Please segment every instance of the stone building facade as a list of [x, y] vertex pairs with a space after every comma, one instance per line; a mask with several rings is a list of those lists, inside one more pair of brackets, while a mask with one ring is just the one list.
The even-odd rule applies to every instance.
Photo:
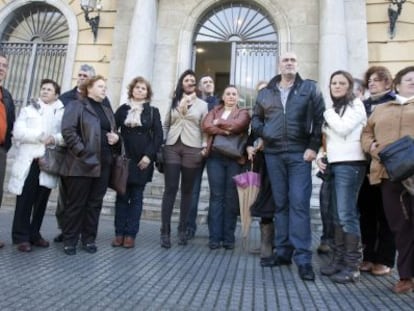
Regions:
[[[61, 72], [57, 77], [65, 91], [74, 84], [76, 72], [80, 64], [87, 63], [94, 65], [98, 72], [108, 78], [109, 95], [114, 107], [124, 100], [126, 87], [132, 76], [141, 75], [151, 80], [155, 91], [154, 104], [165, 112], [178, 75], [184, 70], [197, 65], [196, 39], [202, 23], [218, 14], [226, 8], [240, 6], [260, 13], [273, 28], [276, 39], [272, 41], [275, 48], [274, 58], [288, 50], [297, 52], [300, 62], [300, 71], [302, 75], [319, 81], [322, 89], [326, 94], [328, 77], [334, 69], [346, 69], [356, 76], [360, 76], [369, 64], [383, 64], [389, 66], [393, 72], [414, 61], [412, 50], [414, 43], [414, 26], [412, 22], [414, 14], [414, 3], [406, 0], [396, 23], [396, 35], [391, 40], [388, 33], [389, 22], [387, 9], [391, 1], [381, 0], [298, 0], [294, 1], [278, 0], [190, 0], [101, 0], [100, 21], [97, 37], [95, 42], [89, 25], [85, 20], [78, 0], [48, 0], [38, 1], [16, 0], [1, 0], [0, 5], [0, 41], [11, 42], [14, 38], [6, 33], [16, 19], [23, 24], [28, 18], [29, 7], [51, 6], [59, 12], [67, 28], [63, 39], [66, 49], [64, 61], [57, 70]], [[230, 80], [242, 69], [235, 67], [228, 69], [232, 60], [231, 54], [222, 66]], [[227, 38], [220, 39], [225, 48], [239, 47], [245, 38]], [[19, 41], [38, 42], [48, 42], [48, 38], [33, 36]], [[249, 16], [244, 12], [239, 17], [232, 16], [236, 24]], [[249, 78], [252, 86], [259, 79], [256, 72], [256, 78]], [[20, 71], [19, 76], [28, 76], [26, 72]], [[221, 50], [217, 44], [216, 52]]]

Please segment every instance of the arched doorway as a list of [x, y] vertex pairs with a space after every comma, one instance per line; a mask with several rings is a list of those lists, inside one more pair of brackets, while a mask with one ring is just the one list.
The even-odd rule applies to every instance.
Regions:
[[0, 25], [0, 49], [8, 58], [10, 66], [8, 72], [8, 76], [4, 84], [10, 90], [14, 97], [18, 108], [27, 103], [33, 97], [37, 96], [38, 88], [41, 79], [46, 78], [55, 79], [58, 83], [62, 82], [67, 50], [67, 44], [69, 37], [69, 28], [66, 19], [58, 9], [50, 5], [43, 2], [32, 2], [15, 10], [4, 19]]
[[207, 74], [211, 75], [216, 81], [216, 93], [220, 94], [227, 84], [234, 84], [239, 88], [241, 95], [241, 106], [249, 108], [253, 106], [256, 93], [255, 88], [259, 81], [267, 81], [275, 75], [278, 51], [278, 38], [274, 23], [264, 9], [251, 3], [240, 1], [231, 1], [212, 8], [200, 19], [198, 26], [194, 35], [193, 66], [198, 75]]

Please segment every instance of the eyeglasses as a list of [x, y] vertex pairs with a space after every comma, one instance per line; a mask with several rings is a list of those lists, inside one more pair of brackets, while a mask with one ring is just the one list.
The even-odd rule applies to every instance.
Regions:
[[3, 69], [7, 69], [8, 68], [8, 64], [6, 63], [0, 63], [0, 67], [5, 68]]
[[78, 76], [79, 77], [88, 78], [90, 77], [86, 74], [79, 73]]

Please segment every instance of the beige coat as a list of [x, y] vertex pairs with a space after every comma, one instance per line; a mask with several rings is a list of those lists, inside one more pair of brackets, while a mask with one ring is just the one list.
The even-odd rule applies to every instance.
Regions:
[[184, 115], [177, 109], [169, 110], [165, 118], [164, 127], [164, 137], [166, 137], [166, 145], [174, 145], [180, 137], [183, 144], [190, 147], [200, 148], [207, 145], [207, 135], [202, 132], [202, 122], [208, 111], [208, 104], [204, 101], [198, 98], [197, 98], [191, 108]]
[[[414, 98], [403, 104], [401, 104], [397, 101], [393, 101], [377, 106], [376, 108], [368, 120], [368, 122], [362, 133], [361, 140], [363, 150], [371, 155], [372, 159], [370, 169], [369, 179], [371, 184], [377, 184], [381, 183], [381, 179], [388, 179], [388, 176], [384, 166], [380, 162], [378, 154], [384, 147], [404, 136], [409, 135], [414, 136]], [[371, 152], [370, 149], [373, 142], [378, 143], [378, 147]]]

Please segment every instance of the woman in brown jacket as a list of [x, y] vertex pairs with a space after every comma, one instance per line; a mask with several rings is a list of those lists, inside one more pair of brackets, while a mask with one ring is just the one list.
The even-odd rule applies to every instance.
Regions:
[[240, 109], [237, 105], [239, 96], [237, 88], [233, 86], [229, 86], [224, 89], [222, 99], [222, 103], [209, 112], [203, 122], [203, 129], [209, 136], [207, 149], [209, 156], [207, 160], [207, 169], [210, 192], [210, 200], [208, 217], [209, 237], [209, 245], [210, 249], [218, 249], [222, 246], [226, 249], [233, 249], [235, 242], [235, 232], [237, 217], [237, 211], [239, 207], [236, 187], [232, 177], [240, 173], [244, 158], [231, 158], [216, 151], [211, 148], [215, 135], [241, 135], [247, 133], [250, 122], [250, 116], [247, 109]]
[[370, 184], [380, 184], [382, 195], [385, 214], [391, 229], [394, 234], [396, 246], [398, 253], [397, 265], [400, 279], [393, 289], [394, 293], [404, 293], [414, 291], [414, 196], [407, 194], [403, 196], [405, 205], [408, 211], [409, 219], [405, 219], [400, 201], [400, 197], [404, 188], [401, 182], [392, 182], [390, 181], [385, 168], [381, 163], [378, 154], [385, 147], [391, 143], [406, 135], [414, 136], [414, 65], [403, 69], [398, 72], [394, 80], [394, 84], [397, 92], [396, 100], [383, 104], [377, 107], [369, 118], [368, 123], [363, 132], [361, 140], [364, 151], [370, 153], [372, 158], [370, 169]]

